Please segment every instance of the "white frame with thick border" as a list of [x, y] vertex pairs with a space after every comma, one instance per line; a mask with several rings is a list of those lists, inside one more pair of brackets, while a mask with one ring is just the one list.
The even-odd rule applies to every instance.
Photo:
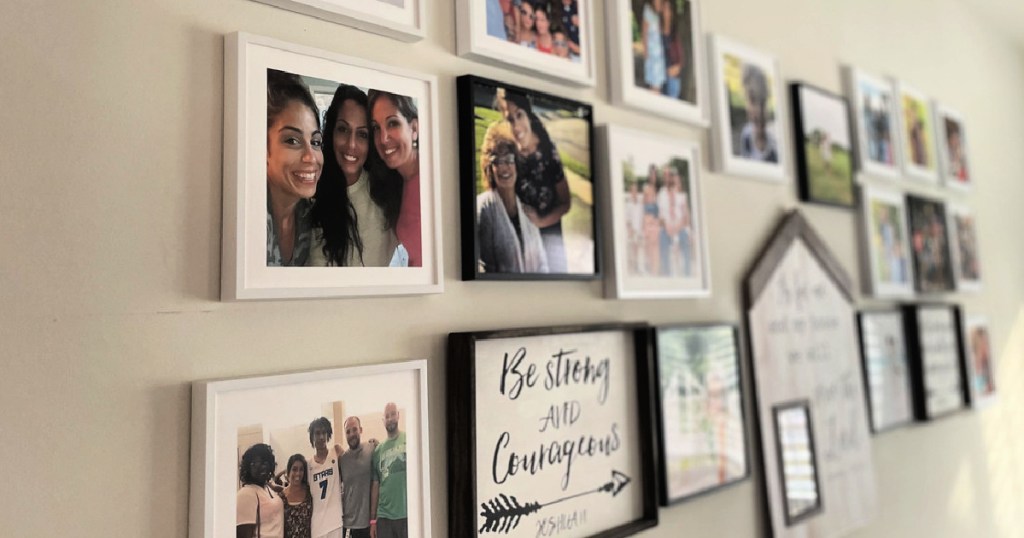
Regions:
[[427, 0], [404, 0], [404, 5], [400, 7], [378, 0], [253, 0], [255, 1], [328, 21], [342, 24], [407, 42], [414, 42], [425, 38], [424, 25]]
[[850, 102], [856, 138], [856, 149], [858, 168], [857, 179], [862, 180], [862, 175], [897, 181], [902, 175], [902, 138], [898, 132], [890, 134], [891, 151], [893, 155], [893, 165], [889, 166], [866, 157], [868, 153], [867, 147], [868, 137], [861, 106], [864, 96], [861, 90], [861, 84], [868, 84], [890, 93], [891, 99], [888, 111], [891, 131], [898, 131], [900, 123], [897, 118], [898, 97], [893, 82], [889, 79], [872, 75], [851, 66], [845, 66], [843, 70], [846, 93]]
[[[700, 146], [695, 142], [680, 138], [663, 137], [614, 125], [604, 125], [598, 129], [598, 140], [605, 153], [603, 187], [608, 194], [604, 222], [608, 223], [612, 240], [611, 257], [606, 266], [611, 268], [606, 287], [606, 296], [622, 299], [669, 299], [710, 297], [711, 293], [711, 276], [707, 237], [708, 233], [701, 178]], [[626, 276], [627, 258], [626, 216], [623, 209], [625, 198], [621, 161], [637, 146], [647, 147], [660, 146], [659, 150], [666, 158], [674, 156], [685, 157], [690, 164], [690, 188], [691, 212], [694, 240], [694, 252], [701, 275], [695, 278], [647, 278]]]
[[[897, 121], [900, 141], [899, 145], [901, 153], [900, 157], [903, 167], [903, 172], [906, 177], [912, 178], [924, 184], [936, 186], [939, 180], [940, 157], [938, 151], [938, 143], [937, 139], [938, 133], [936, 117], [932, 100], [926, 95], [914, 87], [899, 81], [894, 81], [897, 99]], [[931, 136], [931, 143], [926, 149], [932, 157], [935, 169], [919, 166], [906, 156], [908, 149], [904, 139], [907, 133], [906, 117], [903, 105], [903, 98], [904, 94], [922, 103], [927, 109], [926, 113], [931, 121], [931, 128], [927, 134]]]
[[[367, 61], [251, 34], [235, 33], [225, 38], [225, 82], [223, 224], [221, 291], [222, 301], [425, 294], [443, 292], [442, 247], [440, 216], [441, 210], [437, 84], [436, 77], [383, 66]], [[381, 89], [416, 98], [419, 116], [419, 151], [421, 178], [421, 201], [422, 266], [418, 267], [267, 267], [266, 261], [266, 73], [268, 68]]]
[[[304, 401], [331, 401], [318, 399], [341, 396], [342, 391], [351, 392], [368, 377], [409, 373], [414, 373], [418, 379], [410, 381], [411, 387], [419, 393], [408, 400], [419, 408], [412, 416], [405, 416], [406, 431], [417, 431], [415, 436], [406, 437], [410, 468], [407, 493], [409, 502], [410, 522], [410, 535], [424, 538], [431, 535], [430, 479], [427, 368], [427, 360], [421, 360], [246, 378], [194, 382], [192, 389], [192, 415], [189, 538], [211, 538], [236, 535], [236, 494], [239, 480], [238, 457], [238, 426], [250, 425], [251, 416], [240, 417], [236, 414], [243, 408], [247, 415], [281, 412], [283, 400], [300, 398]], [[287, 462], [287, 455], [275, 454], [280, 468]], [[380, 394], [381, 402], [387, 402], [390, 395]]]
[[[775, 57], [722, 36], [710, 34], [707, 39], [710, 56], [713, 127], [712, 133], [715, 170], [723, 173], [781, 183], [786, 182], [789, 159], [789, 135], [786, 129], [787, 119], [786, 95], [782, 90], [779, 65]], [[747, 62], [758, 64], [772, 78], [770, 86], [775, 105], [773, 125], [775, 132], [778, 163], [768, 163], [737, 157], [732, 154], [732, 131], [729, 119], [729, 104], [724, 92], [725, 88], [724, 65], [722, 58], [725, 53], [740, 56]]]
[[695, 67], [694, 74], [695, 80], [696, 100], [694, 104], [653, 93], [637, 86], [633, 75], [632, 28], [631, 23], [633, 16], [631, 2], [627, 0], [606, 0], [606, 18], [609, 25], [611, 70], [609, 68], [609, 84], [612, 103], [652, 113], [662, 117], [683, 121], [698, 127], [708, 127], [710, 123], [707, 89], [707, 71], [700, 11], [700, 0], [687, 0], [691, 3], [692, 56]]
[[[940, 164], [941, 176], [944, 186], [954, 191], [967, 192], [973, 188], [974, 183], [971, 165], [972, 161], [969, 157], [969, 145], [963, 118], [959, 112], [937, 102], [933, 104], [936, 126], [938, 151]], [[967, 162], [967, 183], [959, 182], [953, 175], [950, 164], [950, 159], [945, 122], [946, 117], [960, 124], [962, 150]]]
[[504, 67], [582, 86], [596, 86], [596, 66], [594, 48], [593, 11], [592, 0], [578, 0], [580, 22], [579, 29], [581, 54], [579, 63], [574, 63], [562, 58], [490, 36], [487, 32], [487, 17], [486, 2], [498, 0], [456, 0], [457, 55], [500, 65]]
[[[979, 236], [974, 212], [967, 205], [946, 201], [947, 235], [949, 244], [951, 263], [952, 263], [956, 290], [961, 292], [965, 291], [976, 292], [982, 290], [981, 267], [979, 267], [979, 279], [967, 279], [963, 277], [961, 265], [960, 242], [956, 220], [956, 216], [968, 216], [974, 220], [974, 237], [976, 250], [980, 250], [978, 243]], [[980, 252], [975, 252], [975, 256], [979, 256]]]
[[[871, 296], [879, 298], [912, 298], [915, 293], [914, 261], [910, 246], [908, 211], [905, 201], [904, 192], [872, 186], [864, 185], [860, 188], [862, 248], [866, 251], [862, 259], [867, 261], [868, 266], [864, 268], [866, 281], [870, 285], [867, 290]], [[871, 204], [873, 200], [879, 200], [887, 204], [896, 206], [900, 209], [902, 217], [894, 226], [898, 226], [904, 239], [903, 244], [903, 254], [907, 264], [906, 268], [908, 279], [906, 286], [882, 282], [879, 278], [877, 268], [879, 260], [879, 254], [872, 243], [872, 228], [874, 223], [871, 211]]]

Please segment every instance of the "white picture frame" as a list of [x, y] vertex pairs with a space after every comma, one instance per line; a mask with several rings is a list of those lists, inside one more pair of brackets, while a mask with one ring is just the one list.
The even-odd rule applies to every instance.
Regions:
[[[225, 104], [222, 261], [221, 296], [225, 301], [246, 300], [424, 294], [443, 292], [443, 281], [440, 216], [441, 212], [437, 84], [434, 76], [385, 67], [366, 61], [251, 34], [235, 33], [225, 37]], [[420, 188], [420, 247], [412, 267], [279, 267], [268, 263], [267, 156], [267, 69], [280, 70], [314, 80], [381, 90], [412, 98], [418, 110], [418, 181], [427, 187]], [[329, 90], [326, 98], [328, 103], [334, 90]]]
[[[898, 101], [898, 120], [902, 163], [904, 175], [929, 185], [938, 185], [939, 171], [934, 109], [931, 99], [911, 85], [901, 82], [896, 82]], [[916, 119], [913, 126], [910, 122], [911, 114]]]
[[950, 251], [957, 291], [976, 292], [982, 290], [982, 270], [979, 251], [977, 225], [974, 212], [967, 206], [959, 203], [947, 203], [948, 233], [950, 245]]
[[937, 142], [941, 167], [942, 182], [945, 187], [955, 191], [968, 192], [973, 188], [974, 182], [972, 162], [969, 156], [969, 147], [963, 119], [959, 112], [937, 102], [934, 106], [937, 126]]
[[907, 213], [903, 192], [871, 185], [863, 185], [860, 190], [862, 243], [866, 293], [878, 298], [908, 298], [914, 296], [914, 267], [911, 248]]
[[897, 108], [897, 99], [894, 85], [891, 79], [874, 75], [851, 66], [845, 66], [843, 72], [847, 95], [850, 101], [856, 139], [858, 160], [858, 178], [863, 175], [890, 180], [898, 180], [902, 175], [902, 161], [901, 138], [898, 133]]
[[[679, 77], [680, 97], [669, 97], [667, 82], [665, 91], [658, 93], [642, 84], [646, 81], [637, 79], [637, 75], [645, 72], [645, 68], [639, 68], [638, 47], [645, 47], [644, 42], [633, 42], [633, 22], [642, 28], [643, 11], [639, 14], [632, 8], [636, 3], [629, 0], [607, 0], [606, 5], [606, 18], [609, 23], [610, 54], [609, 85], [613, 104], [626, 106], [668, 118], [682, 121], [698, 127], [708, 127], [710, 123], [707, 89], [707, 71], [700, 11], [700, 0], [683, 0], [683, 6], [676, 29], [676, 35], [684, 62]], [[692, 99], [686, 98], [692, 91]]]
[[[593, 9], [593, 0], [573, 0], [578, 9], [578, 36], [580, 52], [576, 59], [568, 59], [545, 53], [509, 40], [504, 23], [498, 24], [495, 17], [504, 17], [498, 0], [456, 0], [456, 39], [458, 55], [512, 69], [582, 86], [594, 86], [596, 82], [596, 68], [594, 48]], [[550, 5], [560, 4], [561, 0], [553, 0]], [[512, 9], [518, 9], [513, 2]], [[492, 32], [502, 34], [492, 36]]]
[[[393, 402], [399, 413], [398, 432], [404, 435], [406, 446], [409, 537], [427, 538], [432, 534], [430, 500], [427, 365], [425, 359], [402, 362], [245, 378], [194, 382], [192, 389], [192, 418], [189, 538], [211, 538], [235, 535], [237, 494], [240, 486], [240, 462], [244, 451], [254, 443], [264, 443], [273, 448], [278, 470], [282, 470], [291, 452], [300, 453], [309, 458], [313, 452], [307, 432], [312, 419], [329, 416], [334, 435], [327, 445], [348, 446], [342, 422], [353, 416], [359, 418], [363, 430], [362, 441], [376, 440], [382, 444], [390, 437], [383, 423], [384, 408]], [[370, 424], [378, 418], [382, 419], [378, 425]]]
[[[787, 113], [784, 105], [785, 94], [782, 90], [780, 71], [775, 57], [720, 35], [709, 35], [710, 62], [714, 128], [712, 132], [715, 169], [724, 173], [782, 183], [786, 180], [789, 155], [788, 135], [785, 128]], [[733, 125], [732, 117], [740, 115], [729, 111], [732, 107], [730, 94], [740, 95], [745, 103], [749, 100], [743, 87], [743, 68], [749, 64], [752, 72], [761, 73], [763, 77], [751, 77], [759, 82], [752, 87], [764, 85], [760, 90], [766, 90], [765, 103], [762, 115], [771, 117], [765, 119], [765, 149], [749, 147], [750, 152], [758, 152], [752, 157], [743, 157], [743, 140], [747, 138], [748, 127], [753, 131], [753, 124]]]
[[988, 407], [997, 401], [996, 368], [996, 354], [994, 349], [988, 320], [985, 316], [977, 315], [966, 316], [964, 327], [964, 345], [967, 363], [968, 381], [970, 391], [972, 407], [978, 409]]
[[[682, 138], [666, 137], [613, 125], [600, 127], [599, 133], [607, 158], [604, 168], [607, 173], [605, 184], [609, 194], [608, 215], [605, 221], [610, 223], [612, 243], [609, 277], [606, 289], [608, 296], [625, 299], [669, 299], [709, 297], [711, 293], [711, 275], [703, 197], [701, 153], [699, 144]], [[682, 206], [688, 214], [689, 230], [684, 226], [677, 235], [666, 232], [665, 218], [658, 214], [671, 204], [665, 178], [668, 173], [679, 178]], [[632, 205], [628, 203], [627, 182], [638, 186], [651, 167], [656, 168], [657, 188], [644, 181], [644, 188], [651, 186], [650, 195], [655, 197], [651, 213], [647, 212], [643, 201], [646, 191], [639, 193]], [[626, 167], [635, 167], [636, 183], [626, 179]], [[657, 226], [657, 245], [648, 244], [646, 240], [654, 238], [653, 226]], [[636, 211], [640, 211], [641, 230], [629, 231], [636, 227]], [[647, 248], [657, 246], [656, 257], [647, 255]], [[643, 236], [648, 224], [652, 225], [650, 237]]]
[[253, 0], [255, 1], [328, 21], [342, 24], [407, 42], [419, 41], [425, 37], [424, 25], [427, 0]]

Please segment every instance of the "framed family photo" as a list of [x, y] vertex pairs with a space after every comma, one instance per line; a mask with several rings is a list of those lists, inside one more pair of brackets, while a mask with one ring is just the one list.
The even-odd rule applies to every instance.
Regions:
[[913, 87], [899, 82], [898, 86], [899, 112], [903, 168], [906, 176], [934, 185], [938, 184], [939, 169], [933, 110], [931, 102], [927, 96]]
[[902, 173], [902, 157], [897, 116], [898, 101], [893, 82], [889, 79], [875, 76], [853, 67], [848, 67], [843, 70], [856, 133], [858, 162], [860, 173], [886, 179], [898, 179]]
[[862, 215], [862, 244], [866, 255], [861, 257], [867, 277], [863, 280], [867, 286], [867, 292], [876, 297], [904, 297], [914, 295], [914, 266], [911, 260], [911, 251], [912, 245], [907, 223], [907, 212], [904, 196], [901, 192], [867, 185], [863, 185], [860, 192]]
[[[408, 537], [431, 537], [428, 405], [426, 360], [248, 378], [195, 382], [192, 388], [192, 434], [190, 516], [191, 538], [218, 538], [226, 536], [280, 536], [285, 526], [300, 534], [321, 536], [346, 529], [368, 529], [375, 519], [378, 532], [390, 528], [406, 528]], [[307, 512], [308, 517], [285, 518], [285, 505]]]
[[698, 0], [610, 0], [606, 2], [610, 41], [610, 54], [613, 68], [609, 70], [612, 102], [621, 104], [706, 128], [709, 123], [704, 44]]
[[996, 400], [995, 361], [988, 322], [985, 317], [975, 315], [966, 317], [965, 326], [965, 346], [968, 358], [969, 385], [971, 394], [972, 405], [977, 408], [989, 406]]
[[593, 86], [596, 82], [596, 72], [593, 36], [593, 0], [456, 0], [457, 54], [583, 86]]
[[746, 426], [737, 327], [727, 324], [663, 326], [655, 328], [656, 368], [658, 390], [658, 433], [661, 474], [661, 501], [664, 506], [713, 491], [746, 478], [750, 472], [747, 456]]
[[906, 201], [914, 267], [915, 287], [917, 292], [928, 293], [948, 292], [955, 290], [953, 261], [951, 257], [948, 226], [945, 203], [939, 200], [907, 194]]
[[593, 125], [591, 105], [466, 74], [457, 80], [460, 141], [460, 163], [462, 187], [462, 280], [484, 279], [493, 280], [593, 279], [599, 276], [599, 245], [595, 214], [595, 197], [593, 177]]
[[863, 365], [864, 380], [872, 431], [877, 433], [910, 423], [914, 419], [912, 403], [911, 382], [902, 314], [898, 309], [885, 310], [866, 310], [858, 313], [858, 324]]
[[447, 409], [450, 458], [448, 468], [448, 517], [450, 535], [464, 537], [503, 536], [513, 538], [557, 535], [623, 537], [657, 525], [658, 520], [652, 401], [652, 360], [649, 328], [641, 324], [614, 324], [449, 334], [448, 347]]
[[382, 67], [368, 62], [258, 36], [238, 33], [226, 37], [225, 148], [223, 192], [222, 299], [227, 300], [270, 299], [437, 293], [443, 290], [441, 248], [437, 108], [437, 86], [435, 77]]
[[612, 259], [609, 295], [619, 298], [663, 298], [708, 297], [712, 291], [706, 227], [702, 197], [700, 151], [697, 143], [608, 125], [600, 131], [608, 161], [606, 165], [610, 197], [610, 225], [604, 229], [612, 235]]
[[800, 198], [805, 201], [850, 208], [855, 204], [853, 164], [853, 150], [848, 116], [849, 112], [845, 98], [804, 83], [790, 83], [792, 109], [794, 113], [794, 139]]
[[963, 334], [961, 327], [961, 310], [958, 305], [939, 303], [903, 304], [904, 332], [907, 340], [915, 418], [925, 421], [945, 416], [967, 407], [971, 398], [966, 364], [964, 358]]
[[967, 191], [973, 187], [973, 178], [969, 165], [967, 140], [963, 120], [959, 112], [942, 105], [935, 106], [939, 140], [938, 143], [943, 183], [946, 187], [956, 190]]
[[949, 215], [949, 225], [950, 244], [957, 291], [977, 291], [981, 289], [981, 267], [978, 246], [978, 236], [974, 213], [969, 207], [959, 204], [949, 204], [947, 208]]
[[427, 0], [254, 0], [256, 1], [329, 21], [343, 24], [408, 42], [418, 41], [424, 37], [424, 24]]
[[708, 37], [710, 45], [713, 106], [712, 114], [715, 124], [713, 132], [716, 168], [725, 173], [781, 181], [786, 178], [786, 147], [781, 107], [784, 97], [780, 91], [781, 79], [776, 59], [772, 56], [721, 36], [713, 35]]

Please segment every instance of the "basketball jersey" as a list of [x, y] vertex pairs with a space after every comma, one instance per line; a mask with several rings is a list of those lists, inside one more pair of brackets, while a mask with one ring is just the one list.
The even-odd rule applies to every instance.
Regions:
[[329, 449], [327, 459], [322, 463], [316, 463], [315, 455], [310, 457], [308, 461], [308, 481], [313, 503], [313, 507], [311, 527], [311, 537], [317, 538], [328, 534], [342, 527], [342, 518], [341, 483], [337, 457], [333, 450]]

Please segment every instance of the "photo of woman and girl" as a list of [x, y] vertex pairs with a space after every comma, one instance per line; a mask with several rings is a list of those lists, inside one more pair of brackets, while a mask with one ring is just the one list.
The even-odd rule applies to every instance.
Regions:
[[692, 2], [688, 0], [631, 0], [633, 17], [632, 28], [634, 79], [636, 86], [667, 97], [696, 104], [697, 90], [694, 67], [695, 63], [694, 55], [692, 17]]
[[[267, 69], [267, 266], [422, 267], [422, 240], [420, 214], [419, 124], [416, 102], [407, 96]], [[326, 111], [317, 106], [315, 95], [328, 104]]]
[[701, 271], [699, 235], [693, 213], [692, 185], [690, 179], [690, 161], [676, 157], [638, 167], [641, 172], [646, 171], [646, 175], [637, 175], [635, 166], [638, 160], [634, 155], [622, 162], [625, 189], [624, 212], [626, 224], [627, 252], [627, 275], [638, 277], [692, 277]]
[[487, 4], [487, 32], [489, 36], [496, 38], [547, 54], [567, 59], [573, 62], [581, 62], [579, 0], [485, 0]]
[[521, 273], [554, 274], [591, 274], [595, 272], [595, 255], [590, 143], [590, 108], [569, 102], [472, 81], [474, 133], [474, 186], [476, 197], [476, 272], [482, 274]]
[[779, 162], [775, 116], [775, 97], [772, 93], [773, 82], [762, 66], [746, 61], [734, 54], [723, 54], [724, 61], [725, 99], [728, 104], [731, 135], [732, 156], [763, 162], [774, 163]]

